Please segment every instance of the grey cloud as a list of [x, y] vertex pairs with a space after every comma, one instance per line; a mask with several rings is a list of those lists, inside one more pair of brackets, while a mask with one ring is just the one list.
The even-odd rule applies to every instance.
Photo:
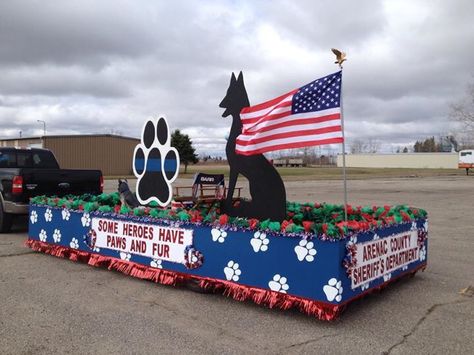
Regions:
[[305, 0], [296, 2], [283, 1], [261, 2], [264, 12], [269, 14], [267, 21], [279, 28], [294, 41], [310, 48], [326, 48], [337, 47], [346, 48], [357, 45], [373, 36], [384, 28], [384, 20], [382, 2], [368, 0], [356, 1], [338, 1], [334, 2]]
[[344, 70], [344, 98], [348, 140], [378, 136], [385, 142], [404, 143], [450, 129], [447, 117], [448, 103], [463, 95], [466, 83], [471, 80], [474, 34], [470, 18], [474, 5], [465, 0], [425, 2], [419, 1], [394, 2], [352, 1], [339, 2], [289, 1], [203, 1], [199, 2], [95, 1], [7, 1], [0, 2], [0, 121], [5, 136], [15, 135], [18, 130], [40, 134], [37, 118], [47, 120], [50, 134], [71, 133], [101, 133], [120, 132], [129, 136], [139, 136], [142, 123], [147, 116], [160, 113], [166, 114], [172, 127], [186, 131], [201, 151], [222, 150], [231, 121], [220, 117], [222, 112], [218, 105], [227, 88], [231, 71], [243, 70], [251, 103], [256, 104], [296, 88], [337, 69], [330, 48], [337, 47], [347, 51], [349, 59]]
[[114, 75], [110, 75], [105, 72], [94, 72], [78, 67], [29, 66], [5, 70], [4, 74], [0, 83], [0, 92], [11, 95], [33, 95], [56, 96], [83, 95], [100, 98], [107, 97], [116, 97], [123, 98], [130, 94], [126, 85], [121, 82], [120, 77]]
[[154, 32], [150, 30], [150, 24], [143, 21], [147, 14], [147, 6], [128, 6], [131, 2], [121, 1], [108, 2], [86, 1], [13, 1], [7, 0], [0, 3], [0, 40], [3, 45], [0, 48], [0, 61], [9, 65], [26, 64], [40, 64], [49, 63], [63, 65], [79, 63], [99, 68], [108, 64], [116, 57], [136, 57], [152, 51], [153, 36]]

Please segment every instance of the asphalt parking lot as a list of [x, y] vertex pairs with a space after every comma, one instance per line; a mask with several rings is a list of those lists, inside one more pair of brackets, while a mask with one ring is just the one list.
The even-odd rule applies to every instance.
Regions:
[[[441, 177], [377, 179], [348, 181], [350, 203], [356, 205], [406, 204], [427, 209], [429, 213], [429, 236], [428, 269], [414, 277], [401, 280], [379, 293], [373, 294], [349, 306], [339, 320], [329, 323], [292, 311], [272, 310], [246, 302], [241, 303], [221, 295], [195, 293], [189, 290], [159, 285], [102, 269], [34, 252], [22, 245], [27, 237], [27, 227], [21, 224], [16, 225], [13, 233], [0, 235], [0, 352], [5, 354], [79, 353], [83, 354], [128, 353], [205, 353], [220, 354], [225, 353], [418, 354], [466, 354], [474, 352], [474, 301], [472, 297], [459, 291], [474, 284], [474, 237], [473, 208], [474, 176]], [[286, 183], [287, 198], [291, 200], [342, 203], [342, 181], [295, 181]], [[108, 182], [107, 190], [115, 189], [115, 182]]]

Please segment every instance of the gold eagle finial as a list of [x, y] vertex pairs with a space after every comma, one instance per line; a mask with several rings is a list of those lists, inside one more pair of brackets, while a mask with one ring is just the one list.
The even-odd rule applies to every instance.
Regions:
[[335, 63], [338, 64], [341, 69], [342, 69], [342, 63], [347, 60], [346, 57], [346, 53], [334, 48], [331, 48], [332, 52], [336, 55], [336, 59]]

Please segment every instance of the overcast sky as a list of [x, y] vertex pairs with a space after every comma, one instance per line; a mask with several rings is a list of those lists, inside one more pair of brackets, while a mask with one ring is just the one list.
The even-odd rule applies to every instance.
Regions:
[[473, 81], [474, 45], [473, 0], [417, 1], [311, 1], [120, 1], [116, 0], [46, 1], [0, 0], [0, 138], [41, 135], [44, 127], [36, 120], [46, 120], [48, 134], [117, 133], [138, 138], [146, 117], [165, 114], [172, 129], [178, 128], [190, 135], [199, 153], [215, 154], [223, 150], [231, 121], [221, 117], [222, 111], [218, 106], [227, 89], [231, 72], [242, 70], [250, 102], [254, 104], [273, 98], [337, 70], [330, 48], [335, 47], [347, 52], [348, 60], [344, 68], [344, 113], [348, 145], [355, 139], [378, 139], [385, 151], [393, 144], [408, 145], [432, 135], [447, 134], [455, 128], [448, 119], [449, 104], [462, 98], [468, 83]]

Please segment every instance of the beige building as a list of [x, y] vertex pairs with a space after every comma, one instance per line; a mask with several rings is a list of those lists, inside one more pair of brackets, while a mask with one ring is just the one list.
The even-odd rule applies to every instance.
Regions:
[[67, 169], [100, 169], [105, 176], [118, 176], [133, 175], [132, 164], [132, 157], [135, 146], [139, 143], [139, 139], [108, 134], [100, 135], [64, 135], [9, 139], [0, 139], [0, 147], [43, 147], [52, 151], [56, 157], [61, 167]]
[[[374, 153], [376, 154], [346, 154], [346, 167], [377, 168], [416, 168], [439, 169], [458, 169], [458, 153], [414, 153], [380, 154]], [[337, 166], [342, 168], [342, 155], [338, 155], [337, 160]]]

